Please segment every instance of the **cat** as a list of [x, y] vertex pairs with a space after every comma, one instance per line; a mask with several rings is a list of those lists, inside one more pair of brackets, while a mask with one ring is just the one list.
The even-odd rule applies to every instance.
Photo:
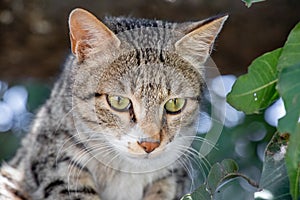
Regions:
[[63, 200], [74, 199], [91, 200], [165, 200], [178, 199], [190, 190], [191, 180], [187, 177], [186, 162], [193, 152], [190, 145], [195, 137], [202, 93], [205, 86], [203, 67], [212, 50], [214, 42], [228, 16], [218, 16], [196, 22], [173, 23], [156, 20], [108, 17], [102, 22], [86, 10], [77, 7], [69, 16], [69, 27], [72, 53], [66, 61], [64, 70], [55, 84], [49, 99], [39, 110], [30, 131], [22, 142], [22, 146], [12, 160], [1, 167], [0, 199], [17, 199], [38, 200], [42, 199]]

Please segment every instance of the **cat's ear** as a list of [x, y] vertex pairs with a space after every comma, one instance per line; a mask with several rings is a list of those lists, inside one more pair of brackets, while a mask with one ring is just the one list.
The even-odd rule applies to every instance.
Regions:
[[101, 49], [106, 50], [104, 49], [115, 48], [120, 45], [120, 41], [114, 33], [93, 15], [87, 11], [79, 8], [73, 10], [70, 14], [69, 19], [69, 27], [72, 53], [77, 57], [78, 61], [84, 60], [89, 54], [93, 52], [94, 48]]
[[189, 24], [184, 23], [179, 26], [179, 30], [185, 34], [185, 35], [175, 43], [175, 48], [177, 52], [187, 60], [193, 63], [202, 64], [206, 61], [210, 54], [212, 50], [214, 42], [224, 23], [228, 17], [228, 15], [223, 16], [219, 16], [207, 19], [202, 21]]

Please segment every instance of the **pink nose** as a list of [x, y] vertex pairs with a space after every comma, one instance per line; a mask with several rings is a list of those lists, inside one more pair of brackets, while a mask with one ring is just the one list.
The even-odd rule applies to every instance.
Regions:
[[150, 153], [156, 149], [160, 144], [160, 142], [149, 142], [143, 141], [145, 142], [137, 142], [144, 150], [146, 153]]

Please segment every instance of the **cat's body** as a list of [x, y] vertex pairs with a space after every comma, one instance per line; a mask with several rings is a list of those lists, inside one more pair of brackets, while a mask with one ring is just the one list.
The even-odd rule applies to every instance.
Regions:
[[[90, 14], [78, 8], [71, 14], [69, 23], [73, 55], [69, 57], [61, 76], [55, 85], [50, 98], [38, 113], [31, 130], [22, 143], [22, 147], [12, 161], [1, 169], [0, 199], [34, 199], [72, 200], [76, 199], [107, 200], [159, 200], [178, 199], [191, 188], [182, 164], [188, 156], [189, 146], [194, 136], [202, 88], [204, 84], [201, 67], [209, 55], [214, 40], [226, 18], [222, 17], [199, 22], [178, 24], [159, 21], [118, 18], [108, 18], [103, 24]], [[14, 179], [15, 171], [19, 173]], [[8, 184], [9, 180], [16, 180]], [[11, 191], [10, 198], [7, 191]]]

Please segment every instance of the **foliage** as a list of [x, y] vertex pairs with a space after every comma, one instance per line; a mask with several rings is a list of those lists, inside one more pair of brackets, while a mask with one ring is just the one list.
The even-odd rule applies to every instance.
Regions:
[[219, 163], [215, 163], [212, 167], [204, 184], [203, 184], [197, 189], [193, 193], [185, 195], [181, 200], [207, 200], [211, 199], [211, 200], [215, 199], [215, 194], [218, 193], [220, 187], [227, 182], [235, 178], [240, 177], [245, 179], [251, 184], [255, 186], [257, 186], [251, 180], [242, 174], [238, 173], [238, 166], [236, 162], [230, 159], [226, 159]]
[[277, 99], [278, 99], [279, 95], [275, 88], [278, 80], [277, 64], [279, 55], [281, 54], [281, 49], [278, 49], [271, 52], [265, 54], [254, 60], [252, 64], [249, 66], [249, 70], [248, 74], [240, 76], [238, 80], [235, 84], [233, 89], [227, 98], [228, 102], [232, 104], [236, 109], [244, 111], [246, 114], [259, 113], [263, 109], [267, 107]]
[[249, 7], [254, 3], [265, 1], [266, 0], [243, 0], [241, 1], [245, 2], [246, 6]]
[[272, 199], [275, 197], [282, 199], [291, 199], [289, 192], [289, 181], [286, 170], [284, 158], [287, 146], [288, 140], [287, 135], [281, 135], [277, 132], [272, 139], [267, 148], [265, 152], [265, 159], [262, 173], [260, 181], [260, 185], [261, 191], [256, 193], [255, 195], [257, 199], [264, 196], [269, 195], [268, 199]]
[[300, 84], [299, 80], [300, 74], [300, 22], [293, 30], [289, 36], [287, 41], [282, 51], [278, 64], [278, 70], [280, 71], [278, 85], [278, 90], [284, 101], [287, 114], [279, 122], [278, 130], [282, 133], [288, 132], [291, 136], [288, 147], [286, 157], [286, 165], [288, 173], [290, 180], [290, 191], [294, 199], [298, 199], [300, 196], [299, 191], [300, 193], [300, 147], [299, 143], [300, 139]]
[[[300, 147], [299, 143], [300, 139], [300, 123], [299, 119], [300, 115], [300, 84], [299, 80], [300, 74], [300, 24], [299, 22], [291, 32], [283, 48], [268, 53], [256, 59], [250, 66], [249, 73], [238, 78], [227, 98], [228, 102], [234, 107], [248, 114], [252, 114], [257, 113], [270, 105], [281, 96], [284, 102], [286, 114], [279, 122], [278, 128], [279, 136], [288, 135], [286, 150], [282, 152], [285, 158], [285, 166], [289, 178], [290, 190], [290, 194], [294, 200], [298, 200], [300, 188], [299, 186], [300, 180]], [[275, 171], [280, 170], [277, 165], [272, 165], [267, 161], [268, 157], [267, 157], [264, 165], [273, 166]], [[283, 192], [277, 196], [286, 195]], [[277, 142], [277, 146], [281, 144]], [[274, 156], [278, 154], [271, 154]]]

